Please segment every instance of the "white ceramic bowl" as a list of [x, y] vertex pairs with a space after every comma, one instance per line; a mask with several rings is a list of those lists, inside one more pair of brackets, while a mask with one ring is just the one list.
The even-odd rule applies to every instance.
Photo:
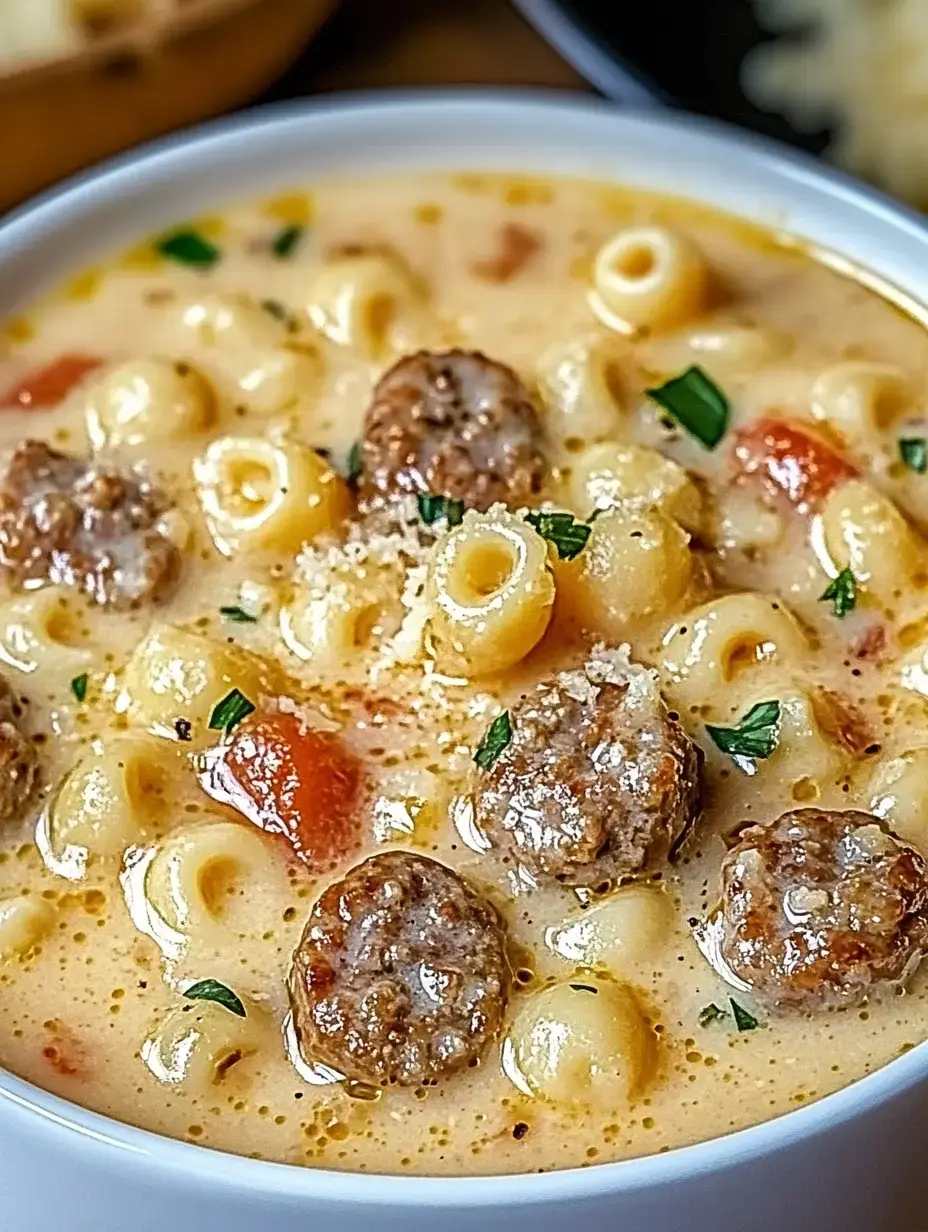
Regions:
[[[651, 1158], [545, 1175], [447, 1180], [342, 1174], [251, 1161], [157, 1137], [78, 1108], [0, 1071], [0, 1230], [6, 1232], [296, 1232], [569, 1232], [839, 1232], [918, 1232], [928, 1226], [928, 1175], [922, 1146], [928, 1102], [928, 1045], [922, 1045], [851, 1087], [772, 1122], [727, 1137]], [[590, 100], [528, 93], [445, 93], [352, 97], [249, 115], [161, 143], [84, 177], [14, 216], [0, 230], [0, 318], [84, 264], [165, 225], [232, 199], [330, 175], [435, 168], [500, 169], [610, 178], [691, 197], [792, 232], [852, 258], [919, 301], [928, 301], [928, 230], [918, 216], [837, 174], [775, 146], [677, 114], [619, 112]]]

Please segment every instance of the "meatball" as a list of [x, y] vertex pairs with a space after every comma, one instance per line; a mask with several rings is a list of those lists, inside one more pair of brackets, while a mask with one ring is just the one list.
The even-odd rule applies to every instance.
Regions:
[[722, 864], [722, 901], [717, 921], [719, 958], [732, 974], [747, 984], [758, 1001], [776, 1007], [809, 1010], [831, 1005], [854, 1005], [879, 981], [904, 980], [917, 963], [928, 941], [928, 874], [923, 856], [894, 836], [880, 819], [861, 811], [827, 811], [811, 808], [788, 812], [771, 823], [744, 828]]
[[38, 759], [35, 746], [21, 730], [19, 723], [21, 713], [20, 708], [8, 683], [0, 676], [0, 822], [9, 821], [21, 816], [34, 787], [38, 769]]
[[366, 511], [382, 507], [395, 497], [430, 493], [464, 501], [468, 507], [484, 511], [498, 501], [514, 507], [531, 503], [540, 491], [547, 468], [541, 449], [541, 425], [526, 389], [512, 369], [479, 353], [454, 350], [446, 353], [421, 352], [401, 359], [378, 383], [365, 419], [361, 448], [360, 504]]
[[678, 846], [694, 822], [699, 809], [702, 755], [665, 707], [653, 673], [626, 660], [604, 672], [566, 672], [539, 687], [511, 711], [512, 739], [488, 770], [476, 772], [476, 822], [489, 842], [508, 847], [533, 874], [552, 876], [569, 885], [591, 885], [648, 870], [663, 861]]
[[132, 608], [161, 599], [170, 591], [180, 572], [180, 554], [175, 544], [158, 529], [158, 520], [170, 506], [165, 495], [138, 474], [122, 474], [107, 466], [55, 451], [43, 442], [27, 440], [16, 447], [0, 480], [0, 569], [16, 586], [23, 587], [46, 581], [80, 590], [101, 607]]
[[306, 1058], [322, 1062], [359, 1081], [413, 1085], [432, 1082], [476, 1061], [500, 1029], [509, 987], [503, 927], [495, 911], [454, 871], [427, 857], [404, 851], [389, 851], [370, 857], [327, 888], [314, 905], [294, 956], [289, 978], [290, 999], [297, 1036]]

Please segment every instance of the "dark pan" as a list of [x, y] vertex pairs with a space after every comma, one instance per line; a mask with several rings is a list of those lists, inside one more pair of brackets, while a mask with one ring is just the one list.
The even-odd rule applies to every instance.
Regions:
[[740, 70], [745, 53], [770, 37], [757, 23], [749, 0], [639, 0], [636, 4], [616, 0], [516, 0], [524, 15], [604, 94], [621, 101], [671, 105], [724, 120], [791, 143], [816, 154], [828, 143], [828, 132], [798, 132], [783, 117], [760, 110], [745, 97], [740, 85]]

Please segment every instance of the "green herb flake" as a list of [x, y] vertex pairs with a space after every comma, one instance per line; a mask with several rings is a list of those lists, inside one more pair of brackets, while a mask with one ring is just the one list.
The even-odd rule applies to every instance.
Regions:
[[759, 703], [752, 707], [735, 727], [706, 726], [706, 730], [715, 745], [723, 752], [731, 756], [745, 773], [754, 774], [754, 760], [769, 758], [778, 745], [781, 709], [779, 701], [773, 700]]
[[157, 250], [163, 255], [180, 264], [200, 269], [210, 269], [220, 261], [222, 252], [195, 229], [177, 231], [163, 238], [157, 245]]
[[363, 473], [363, 456], [361, 442], [358, 440], [352, 445], [348, 455], [346, 479], [348, 483], [352, 488], [356, 487]]
[[683, 373], [660, 386], [646, 391], [648, 397], [664, 410], [670, 417], [709, 450], [715, 449], [724, 436], [729, 422], [730, 406], [726, 396], [706, 373], [699, 366], [692, 366]]
[[758, 1028], [759, 1024], [758, 1019], [731, 997], [729, 1000], [735, 1024], [739, 1033], [752, 1031]]
[[463, 501], [445, 496], [425, 493], [420, 493], [417, 498], [418, 513], [422, 521], [428, 525], [432, 525], [441, 519], [445, 519], [449, 528], [459, 525], [463, 520], [465, 505]]
[[71, 679], [70, 684], [71, 692], [78, 702], [84, 702], [87, 693], [88, 685], [88, 673], [83, 673]]
[[819, 597], [820, 601], [832, 601], [834, 616], [842, 618], [855, 609], [856, 601], [856, 580], [851, 568], [847, 567], [840, 572], [831, 582]]
[[508, 711], [503, 711], [494, 720], [487, 730], [481, 743], [477, 749], [473, 759], [480, 769], [487, 770], [491, 768], [501, 754], [511, 741], [512, 737], [512, 728], [510, 715]]
[[573, 560], [585, 547], [591, 532], [590, 524], [579, 521], [569, 512], [553, 511], [539, 511], [526, 514], [525, 519], [540, 535], [554, 545], [561, 560]]
[[594, 994], [598, 994], [598, 989], [592, 985], [581, 983], [570, 983], [569, 986], [572, 990], [585, 992]]
[[210, 730], [220, 730], [228, 734], [249, 715], [255, 711], [255, 705], [236, 688], [218, 702], [211, 713], [208, 726]]
[[233, 623], [250, 624], [254, 624], [258, 623], [257, 617], [252, 615], [239, 606], [235, 605], [221, 606], [219, 610], [223, 618]]
[[263, 299], [260, 303], [261, 308], [269, 315], [276, 320], [283, 323], [289, 324], [290, 320], [290, 315], [287, 309], [280, 301], [273, 299]]
[[928, 469], [928, 440], [924, 438], [906, 438], [898, 440], [899, 453], [902, 461], [907, 468], [918, 474], [925, 474]]
[[271, 244], [271, 250], [274, 256], [281, 260], [289, 259], [299, 245], [305, 233], [306, 227], [299, 225], [290, 225], [281, 229], [277, 234]]
[[710, 1003], [699, 1010], [698, 1021], [700, 1026], [705, 1027], [724, 1019], [729, 1016], [727, 1011], [722, 1009], [716, 1003]]
[[185, 990], [183, 995], [190, 1000], [207, 1001], [215, 1002], [237, 1016], [242, 1018], [246, 1017], [246, 1010], [240, 998], [230, 989], [219, 981], [212, 979], [205, 979], [194, 984]]

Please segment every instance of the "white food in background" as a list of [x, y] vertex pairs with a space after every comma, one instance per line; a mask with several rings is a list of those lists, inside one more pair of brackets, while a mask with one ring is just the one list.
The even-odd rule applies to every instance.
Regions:
[[752, 0], [760, 21], [772, 31], [809, 32], [801, 41], [791, 38], [765, 43], [747, 58], [742, 72], [747, 95], [764, 108], [783, 112], [794, 126], [808, 132], [838, 126], [831, 154], [839, 163], [915, 203], [928, 205], [928, 112], [924, 107], [925, 83], [928, 79], [928, 10], [922, 0], [886, 0], [878, 4], [860, 0]]

